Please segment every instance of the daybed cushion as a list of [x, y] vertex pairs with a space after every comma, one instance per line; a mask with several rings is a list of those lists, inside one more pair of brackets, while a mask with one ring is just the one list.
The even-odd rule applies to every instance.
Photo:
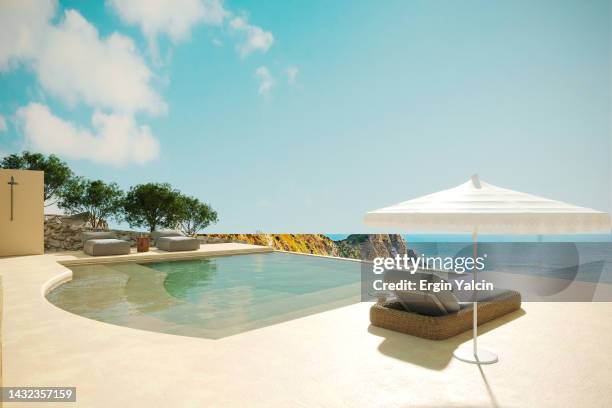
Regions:
[[197, 238], [181, 236], [165, 236], [157, 239], [156, 243], [156, 247], [162, 250], [171, 252], [178, 251], [183, 251], [196, 250], [200, 248], [200, 242]]
[[126, 241], [115, 239], [110, 239], [88, 239], [84, 244], [84, 252], [92, 256], [119, 255], [130, 254], [130, 243]]
[[84, 243], [89, 240], [96, 239], [117, 239], [116, 235], [112, 232], [108, 231], [86, 231], [88, 232], [83, 232], [81, 236], [82, 238], [82, 242]]
[[180, 231], [176, 230], [163, 230], [161, 231], [155, 231], [151, 232], [150, 237], [153, 242], [153, 245], [155, 245], [158, 239], [162, 237], [180, 237], [185, 235]]
[[[389, 301], [384, 303], [373, 305], [370, 309], [370, 322], [375, 326], [408, 334], [419, 337], [436, 340], [440, 340], [452, 337], [471, 329], [473, 322], [473, 303], [462, 304], [458, 312], [441, 316], [428, 316], [405, 310], [399, 301]], [[521, 308], [521, 295], [517, 292], [510, 290], [499, 290], [496, 295], [478, 304], [477, 323], [480, 325], [517, 310]]]
[[[476, 301], [481, 302], [492, 301], [501, 296], [509, 290], [506, 289], [495, 289], [491, 290], [487, 290], [477, 291], [476, 296]], [[473, 292], [468, 290], [469, 291], [458, 291], [454, 293], [459, 301], [460, 307], [463, 308], [470, 305], [474, 302]]]
[[[405, 309], [424, 315], [436, 316], [440, 316], [456, 312], [460, 310], [460, 302], [451, 290], [441, 290], [436, 292], [429, 290], [399, 291], [393, 291], [399, 301]], [[441, 284], [447, 282], [437, 275], [431, 272], [420, 272], [412, 273], [406, 270], [390, 270], [385, 273], [384, 278], [385, 282], [390, 283], [398, 283], [403, 280], [414, 282], [416, 288], [420, 288], [421, 281], [431, 283]]]

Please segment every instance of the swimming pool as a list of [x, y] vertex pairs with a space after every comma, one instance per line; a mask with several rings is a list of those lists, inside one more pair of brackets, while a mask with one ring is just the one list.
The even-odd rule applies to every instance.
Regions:
[[141, 264], [131, 263], [78, 266], [72, 267], [73, 279], [51, 291], [47, 296], [49, 301], [62, 309], [88, 318], [123, 326], [172, 334], [216, 339], [351, 304], [360, 300], [360, 263], [326, 258], [276, 252], [189, 260]]

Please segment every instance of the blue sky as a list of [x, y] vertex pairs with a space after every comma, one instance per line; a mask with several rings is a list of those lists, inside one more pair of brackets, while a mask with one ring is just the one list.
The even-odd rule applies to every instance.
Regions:
[[24, 1], [7, 0], [0, 8], [0, 49], [0, 152], [13, 153], [25, 148], [61, 155], [79, 175], [117, 182], [123, 187], [150, 181], [164, 181], [211, 204], [219, 213], [221, 221], [210, 231], [241, 232], [368, 232], [361, 222], [364, 212], [462, 183], [474, 172], [493, 184], [607, 211], [611, 206], [610, 81], [610, 1], [578, 1], [243, 1], [185, 0], [158, 4], [156, 11], [146, 2], [49, 2], [46, 13]]

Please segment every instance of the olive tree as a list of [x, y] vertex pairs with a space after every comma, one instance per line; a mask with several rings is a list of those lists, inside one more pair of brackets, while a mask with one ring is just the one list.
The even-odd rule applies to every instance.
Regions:
[[81, 177], [77, 177], [68, 182], [59, 194], [58, 207], [64, 210], [70, 215], [79, 214], [84, 214], [94, 230], [95, 229], [107, 227], [107, 219], [112, 218], [119, 220], [122, 206], [124, 193], [120, 189], [116, 183], [107, 184], [100, 180], [89, 180]]
[[180, 208], [179, 203], [180, 192], [172, 188], [170, 184], [166, 183], [148, 183], [134, 186], [128, 191], [123, 201], [124, 220], [132, 227], [137, 227], [146, 228], [151, 232], [160, 227], [165, 228], [175, 228], [178, 223], [178, 216]]
[[74, 176], [67, 164], [58, 157], [52, 154], [47, 157], [39, 153], [33, 153], [25, 151], [20, 154], [13, 154], [3, 157], [0, 163], [0, 168], [9, 169], [14, 169], [37, 170], [44, 171], [44, 195], [45, 207], [56, 203], [51, 199], [57, 199], [62, 188], [64, 188], [68, 182]]
[[181, 195], [178, 200], [178, 205], [177, 222], [180, 229], [187, 235], [195, 235], [197, 232], [218, 221], [218, 217], [216, 211], [214, 211], [210, 205], [202, 202], [196, 198]]

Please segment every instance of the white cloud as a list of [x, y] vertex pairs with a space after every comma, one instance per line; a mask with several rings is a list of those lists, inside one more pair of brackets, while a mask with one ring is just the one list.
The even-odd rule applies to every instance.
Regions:
[[130, 38], [115, 32], [104, 38], [100, 36], [96, 28], [76, 11], [67, 9], [57, 24], [50, 23], [58, 8], [55, 0], [1, 0], [0, 5], [0, 71], [14, 69], [18, 63], [26, 64], [36, 75], [43, 91], [70, 105], [83, 103], [93, 109], [91, 129], [82, 127], [53, 115], [46, 105], [32, 103], [18, 110], [17, 120], [23, 131], [26, 143], [36, 150], [119, 165], [130, 162], [143, 163], [156, 158], [159, 153], [159, 144], [147, 126], [139, 125], [133, 116], [139, 112], [157, 114], [166, 111], [166, 104], [152, 86], [153, 74]]
[[296, 81], [299, 71], [299, 69], [295, 66], [289, 66], [287, 69], [287, 79], [289, 84], [294, 84]]
[[18, 63], [34, 58], [41, 45], [48, 27], [48, 22], [56, 12], [56, 1], [52, 0], [1, 0], [0, 5], [0, 71], [7, 71]]
[[266, 31], [257, 26], [249, 24], [246, 18], [240, 17], [234, 17], [230, 22], [230, 27], [233, 31], [244, 33], [246, 37], [243, 43], [238, 48], [241, 56], [245, 57], [255, 51], [267, 52], [274, 42], [274, 38], [271, 32]]
[[175, 43], [188, 39], [193, 27], [199, 23], [214, 25], [220, 25], [229, 13], [224, 9], [222, 0], [107, 0], [107, 3], [123, 21], [129, 24], [138, 26], [147, 38], [154, 53], [156, 52], [156, 41], [158, 36], [166, 35]]
[[264, 66], [262, 66], [256, 69], [255, 75], [259, 82], [259, 86], [258, 91], [259, 94], [265, 96], [269, 95], [272, 89], [275, 85], [275, 81], [268, 68]]
[[53, 153], [68, 157], [88, 160], [120, 166], [132, 162], [142, 164], [157, 158], [159, 153], [159, 144], [148, 127], [138, 125], [131, 115], [118, 113], [108, 114], [95, 111], [92, 117], [92, 130], [78, 126], [54, 115], [45, 104], [31, 103], [17, 110], [17, 117], [23, 130], [27, 145], [35, 150], [48, 154]]
[[[157, 40], [161, 35], [167, 35], [175, 44], [189, 38], [192, 30], [197, 24], [222, 25], [226, 19], [230, 19], [229, 24], [230, 29], [244, 35], [244, 42], [237, 47], [241, 56], [245, 57], [255, 51], [265, 52], [272, 46], [274, 39], [272, 33], [249, 23], [246, 17], [232, 17], [232, 13], [224, 7], [223, 0], [106, 0], [107, 4], [125, 23], [138, 26], [149, 42], [149, 46], [154, 58], [158, 59]], [[216, 40], [212, 40], [217, 47], [221, 44]]]
[[5, 119], [4, 116], [0, 115], [0, 132], [5, 132], [7, 129], [7, 124]]
[[100, 38], [96, 28], [76, 11], [68, 9], [57, 26], [48, 23], [57, 9], [55, 1], [3, 0], [0, 4], [0, 70], [12, 69], [19, 62], [26, 63], [32, 68], [44, 90], [70, 104], [84, 102], [96, 108], [106, 108], [121, 112], [132, 112], [143, 111], [151, 113], [160, 113], [166, 109], [165, 103], [150, 85], [153, 75], [130, 38], [115, 32], [106, 38]]
[[63, 20], [57, 27], [52, 27], [48, 30], [47, 38], [34, 63], [34, 68], [44, 89], [60, 99], [70, 104], [82, 101], [93, 107], [100, 107], [126, 113], [141, 111], [152, 113], [160, 113], [166, 109], [165, 104], [150, 85], [152, 74], [130, 38], [117, 33], [112, 34], [104, 39], [100, 38], [95, 27], [74, 10], [67, 10]]

